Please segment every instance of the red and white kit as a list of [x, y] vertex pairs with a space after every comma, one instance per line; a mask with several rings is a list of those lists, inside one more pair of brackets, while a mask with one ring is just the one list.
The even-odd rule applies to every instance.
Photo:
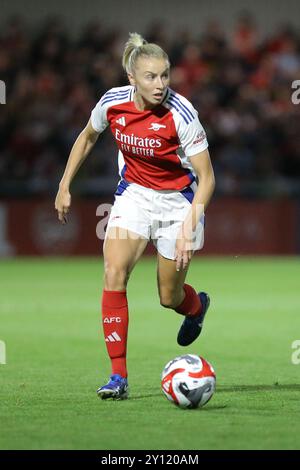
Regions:
[[[190, 207], [196, 187], [195, 176], [189, 158], [205, 150], [208, 146], [205, 132], [198, 118], [198, 113], [187, 99], [168, 88], [162, 103], [150, 110], [141, 111], [137, 109], [133, 100], [134, 86], [111, 88], [98, 102], [91, 115], [91, 123], [96, 132], [103, 132], [109, 125], [119, 149], [118, 160], [121, 179], [115, 194], [116, 198], [110, 217], [108, 228], [116, 226], [125, 228], [148, 239], [152, 239], [161, 255], [170, 259], [174, 259], [175, 247], [178, 231]], [[202, 247], [204, 238], [204, 218], [201, 218], [195, 233], [196, 237], [193, 244], [194, 251]]]

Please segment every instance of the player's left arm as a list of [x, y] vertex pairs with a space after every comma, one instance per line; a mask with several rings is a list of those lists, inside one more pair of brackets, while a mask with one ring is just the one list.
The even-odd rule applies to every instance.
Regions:
[[190, 247], [193, 236], [193, 232], [196, 228], [209, 203], [215, 187], [215, 179], [210, 157], [208, 150], [206, 149], [203, 151], [190, 157], [189, 158], [193, 168], [199, 180], [199, 184], [194, 196], [190, 211], [188, 213], [182, 225], [176, 245], [176, 251], [175, 255], [177, 272], [182, 266], [183, 270], [188, 264], [193, 254], [193, 251]]
[[214, 173], [208, 149], [205, 150], [191, 157], [190, 156], [190, 161], [199, 181], [197, 190], [196, 190], [192, 204], [190, 214], [187, 215], [190, 217], [192, 216], [192, 230], [195, 230], [200, 218], [206, 209], [214, 191], [215, 185], [215, 180]]

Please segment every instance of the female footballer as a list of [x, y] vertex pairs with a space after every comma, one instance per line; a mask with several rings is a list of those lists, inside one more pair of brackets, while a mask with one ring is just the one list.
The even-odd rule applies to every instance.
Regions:
[[187, 346], [199, 336], [210, 301], [206, 292], [197, 293], [192, 286], [185, 283], [186, 274], [194, 251], [202, 248], [204, 240], [204, 213], [214, 190], [215, 183], [205, 131], [199, 121], [197, 112], [189, 101], [169, 88], [170, 66], [167, 54], [157, 44], [147, 43], [138, 33], [132, 33], [125, 46], [122, 63], [127, 74], [130, 85], [110, 89], [105, 93], [92, 111], [89, 121], [74, 143], [56, 196], [55, 205], [59, 220], [64, 224], [71, 205], [70, 185], [80, 166], [87, 156], [102, 132], [109, 126], [117, 144], [120, 179], [115, 195], [115, 200], [108, 222], [104, 244], [104, 288], [102, 296], [102, 319], [105, 340], [112, 367], [112, 374], [108, 382], [96, 391], [101, 398], [125, 399], [128, 395], [126, 357], [128, 322], [127, 285], [131, 272], [151, 239], [156, 247], [158, 259], [158, 288], [161, 305], [185, 316], [177, 338], [178, 345]]

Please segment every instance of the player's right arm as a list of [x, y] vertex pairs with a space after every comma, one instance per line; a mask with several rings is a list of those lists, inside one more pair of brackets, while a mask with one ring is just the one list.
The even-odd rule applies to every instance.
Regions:
[[55, 201], [55, 209], [57, 210], [59, 219], [64, 225], [67, 221], [66, 216], [69, 210], [71, 203], [70, 185], [74, 177], [77, 173], [80, 167], [97, 141], [99, 134], [93, 127], [90, 119], [86, 126], [76, 140], [73, 146], [62, 178], [59, 185], [59, 189]]

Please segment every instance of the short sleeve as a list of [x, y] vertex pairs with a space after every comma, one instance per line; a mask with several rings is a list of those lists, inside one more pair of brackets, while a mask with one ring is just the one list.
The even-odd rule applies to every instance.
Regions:
[[193, 110], [194, 118], [192, 121], [187, 124], [182, 120], [179, 130], [179, 138], [182, 149], [184, 153], [187, 157], [190, 157], [205, 150], [208, 146], [208, 142], [207, 140], [205, 131], [198, 118], [198, 114], [196, 110]]
[[107, 106], [102, 104], [102, 99], [101, 99], [92, 111], [91, 116], [91, 122], [92, 126], [95, 131], [100, 133], [104, 131], [108, 125], [107, 116]]

